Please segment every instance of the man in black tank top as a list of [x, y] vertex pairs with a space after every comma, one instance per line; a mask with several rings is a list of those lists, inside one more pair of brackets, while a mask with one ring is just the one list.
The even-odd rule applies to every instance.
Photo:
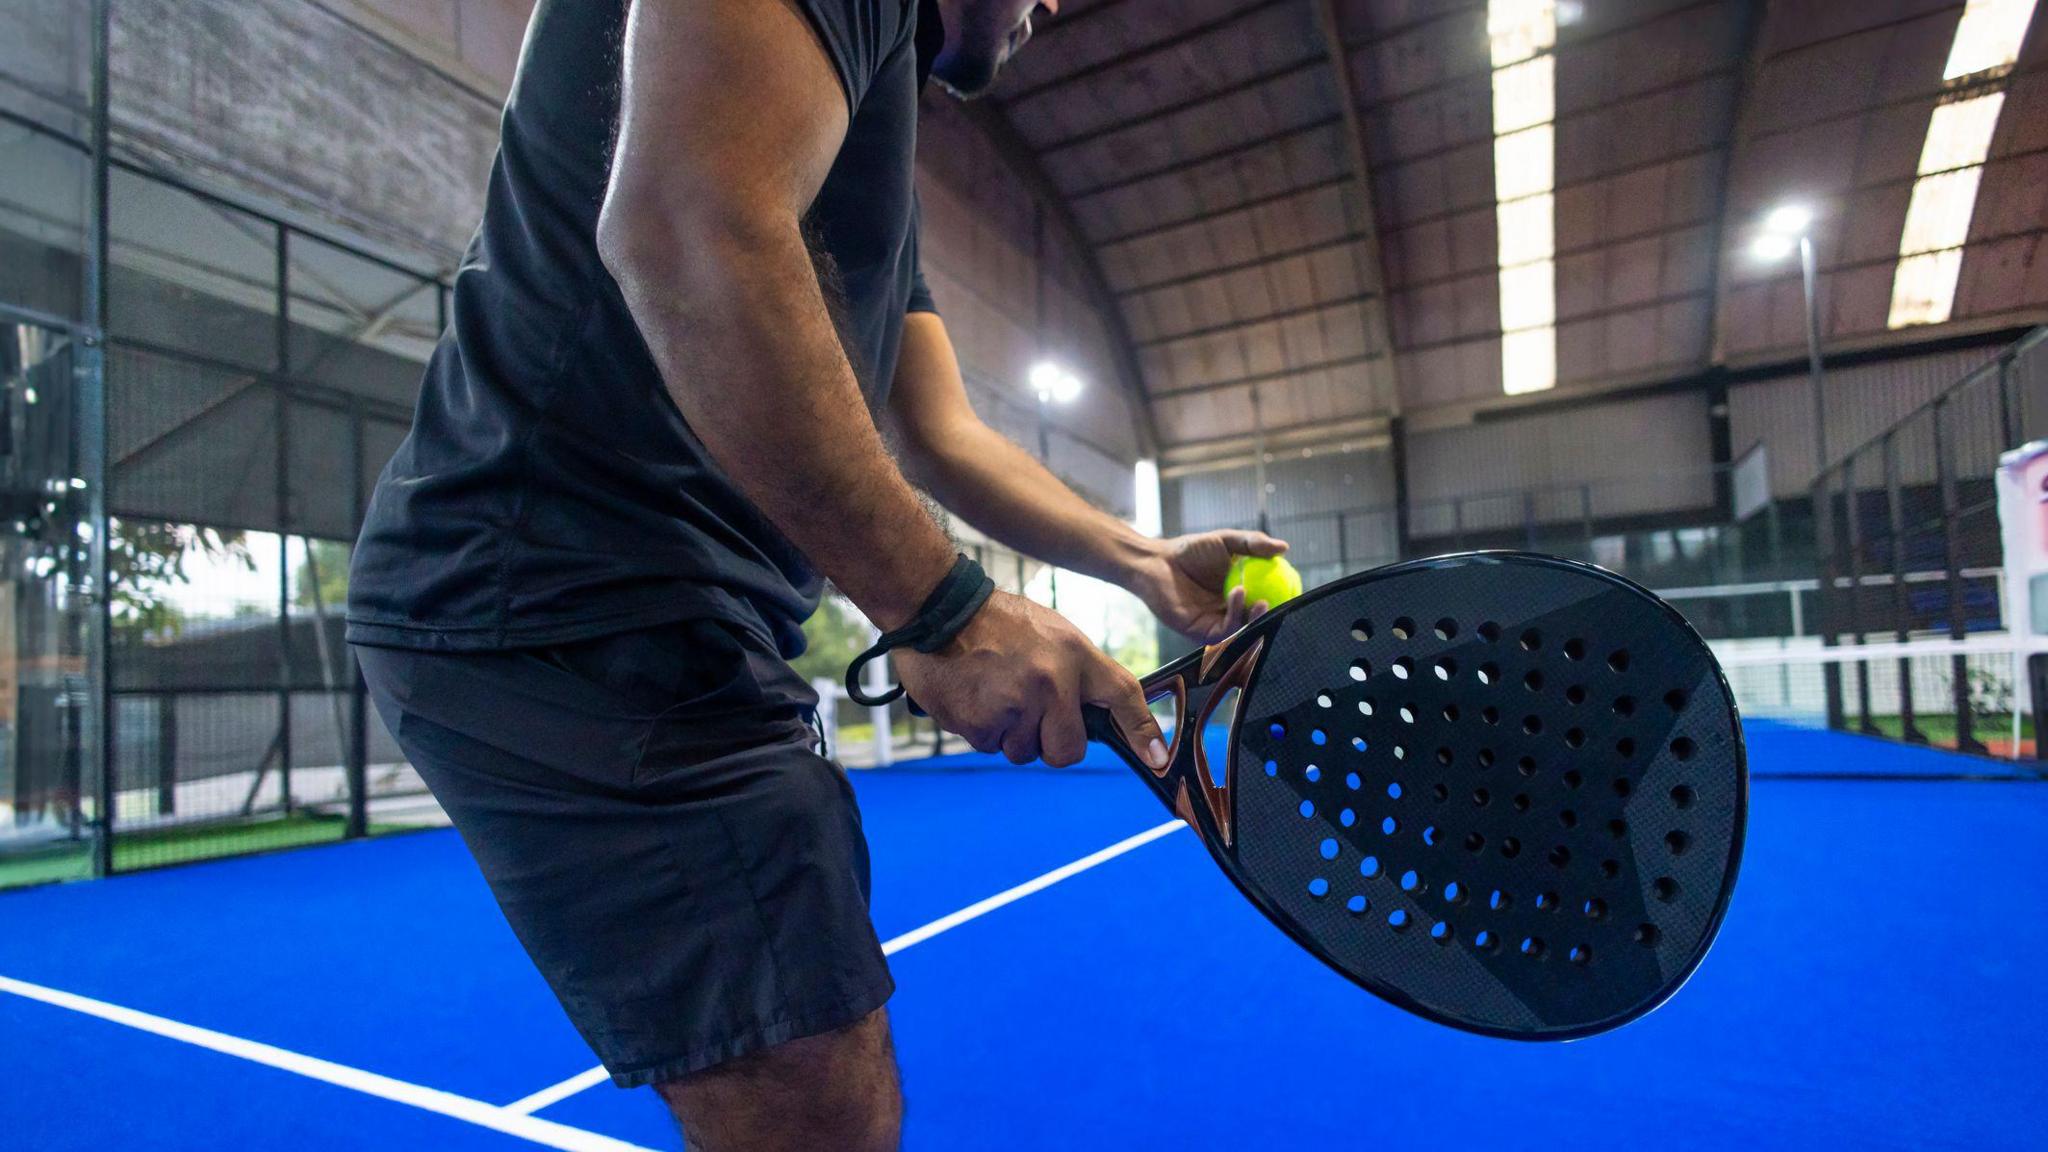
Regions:
[[[463, 833], [518, 937], [619, 1085], [656, 1084], [700, 1150], [895, 1147], [901, 1110], [883, 1005], [893, 987], [867, 914], [868, 867], [858, 814], [842, 771], [816, 753], [806, 716], [816, 699], [788, 666], [827, 577], [884, 630], [925, 619], [962, 574], [949, 539], [924, 510], [905, 473], [964, 518], [1028, 554], [1130, 587], [1168, 624], [1204, 641], [1228, 633], [1260, 607], [1221, 595], [1233, 554], [1276, 555], [1285, 545], [1252, 532], [1151, 540], [1086, 504], [975, 416], [919, 268], [914, 152], [918, 94], [928, 75], [971, 96], [1030, 35], [1031, 0], [538, 0], [506, 111], [484, 217], [454, 284], [452, 321], [426, 373], [412, 432], [380, 477], [352, 565], [348, 630], [381, 715]], [[898, 652], [901, 682], [939, 721], [981, 750], [1064, 766], [1083, 753], [1082, 704], [1106, 705], [1148, 755], [1165, 756], [1136, 681], [1054, 612], [998, 591], [934, 653]], [[884, 450], [881, 424], [892, 425], [902, 462]]]

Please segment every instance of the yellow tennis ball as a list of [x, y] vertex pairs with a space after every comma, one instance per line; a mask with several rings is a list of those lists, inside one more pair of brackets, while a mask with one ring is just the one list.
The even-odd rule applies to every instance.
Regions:
[[1301, 594], [1304, 585], [1299, 572], [1282, 556], [1268, 558], [1239, 555], [1232, 563], [1225, 590], [1226, 596], [1232, 590], [1243, 586], [1247, 605], [1263, 601], [1272, 609]]

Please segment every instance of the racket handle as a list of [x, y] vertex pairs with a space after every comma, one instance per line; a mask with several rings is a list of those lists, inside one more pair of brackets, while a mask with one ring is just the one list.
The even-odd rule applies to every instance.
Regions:
[[1083, 705], [1084, 724], [1089, 739], [1110, 749], [1130, 767], [1149, 779], [1156, 775], [1155, 771], [1131, 745], [1108, 709], [1095, 705]]

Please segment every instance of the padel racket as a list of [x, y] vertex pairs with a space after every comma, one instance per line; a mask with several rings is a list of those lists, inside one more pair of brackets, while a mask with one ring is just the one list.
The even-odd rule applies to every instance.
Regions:
[[[1572, 1039], [1626, 1024], [1666, 1000], [1700, 963], [1721, 923], [1737, 874], [1746, 817], [1746, 758], [1733, 698], [1707, 645], [1671, 607], [1637, 585], [1598, 568], [1536, 554], [1463, 554], [1395, 565], [1326, 584], [1144, 679], [1148, 699], [1174, 702], [1170, 765], [1155, 772], [1131, 749], [1105, 710], [1089, 709], [1090, 736], [1116, 750], [1174, 813], [1186, 819], [1239, 890], [1296, 942], [1380, 998], [1431, 1020], [1503, 1038]], [[1225, 726], [1220, 756], [1201, 737], [1210, 723]]]

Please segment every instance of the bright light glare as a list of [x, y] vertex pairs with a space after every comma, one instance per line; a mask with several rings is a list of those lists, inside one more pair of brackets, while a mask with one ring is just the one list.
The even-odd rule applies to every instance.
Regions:
[[1945, 81], [1999, 69], [2009, 68], [2015, 63], [2035, 6], [2035, 0], [1969, 0], [1957, 28], [1944, 72]]
[[1751, 255], [1756, 259], [1763, 262], [1776, 262], [1790, 255], [1794, 249], [1796, 242], [1795, 238], [1781, 233], [1768, 231], [1758, 235], [1752, 242], [1750, 249]]
[[1804, 204], [1786, 204], [1773, 209], [1766, 217], [1765, 226], [1770, 232], [1789, 237], [1795, 237], [1805, 232], [1813, 218], [1813, 210]]
[[1032, 391], [1042, 400], [1065, 404], [1077, 400], [1083, 390], [1083, 384], [1079, 377], [1053, 362], [1040, 362], [1030, 370], [1030, 383]]

